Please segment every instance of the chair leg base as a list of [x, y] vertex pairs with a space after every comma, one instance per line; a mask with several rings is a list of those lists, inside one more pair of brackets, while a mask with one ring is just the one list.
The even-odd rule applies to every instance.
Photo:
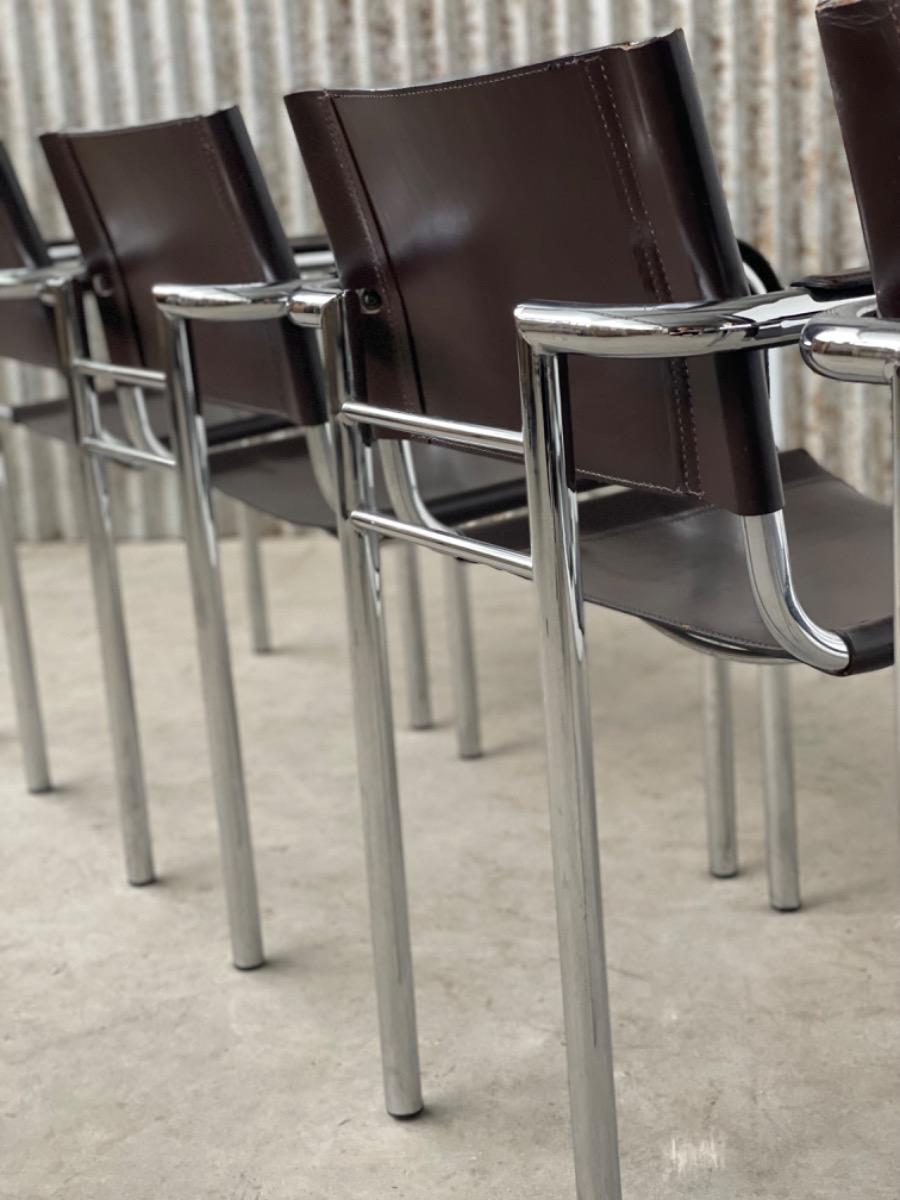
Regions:
[[388, 1115], [393, 1119], [400, 1122], [409, 1121], [413, 1121], [422, 1115], [425, 1111], [425, 1105], [423, 1104], [414, 1110], [409, 1112], [392, 1112], [388, 1110]]

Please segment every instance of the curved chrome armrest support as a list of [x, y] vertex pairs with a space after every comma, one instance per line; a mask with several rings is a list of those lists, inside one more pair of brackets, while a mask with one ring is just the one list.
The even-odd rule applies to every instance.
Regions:
[[687, 357], [738, 350], [765, 349], [798, 342], [807, 319], [829, 308], [828, 301], [814, 299], [804, 289], [792, 288], [783, 291], [743, 297], [732, 300], [669, 305], [612, 307], [552, 302], [530, 302], [516, 306], [515, 317], [519, 333], [535, 352], [546, 354], [576, 354], [598, 357], [632, 358]]
[[326, 502], [334, 512], [337, 507], [337, 498], [334, 449], [332, 430], [330, 424], [309, 425], [304, 430], [309, 458], [315, 480]]
[[844, 639], [838, 634], [820, 627], [807, 614], [795, 592], [792, 576], [783, 513], [779, 512], [742, 518], [746, 556], [753, 592], [759, 612], [766, 626], [775, 639], [798, 660], [825, 672], [842, 673], [849, 664], [849, 649]]
[[860, 382], [887, 385], [900, 367], [900, 323], [876, 316], [874, 300], [869, 298], [835, 306], [806, 322], [799, 345], [804, 359], [813, 370], [829, 378], [849, 382]]
[[454, 532], [448, 526], [434, 517], [420, 493], [411, 446], [407, 440], [383, 439], [378, 443], [387, 491], [391, 504], [399, 518], [406, 522], [444, 533]]
[[145, 394], [141, 388], [119, 388], [117, 392], [118, 405], [127, 434], [133, 446], [139, 450], [161, 459], [171, 459], [171, 453], [168, 448], [157, 436], [152, 426], [147, 408]]

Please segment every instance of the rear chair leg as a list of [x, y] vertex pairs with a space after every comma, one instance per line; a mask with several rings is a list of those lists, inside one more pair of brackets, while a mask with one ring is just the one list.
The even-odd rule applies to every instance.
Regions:
[[20, 742], [23, 756], [26, 781], [29, 792], [40, 793], [51, 789], [44, 728], [26, 609], [17, 556], [14, 518], [3, 454], [0, 446], [0, 596]]
[[603, 924], [586, 642], [584, 626], [577, 507], [568, 436], [569, 425], [564, 376], [555, 357], [539, 354], [520, 340], [520, 368], [533, 569], [539, 609], [539, 638], [547, 746], [551, 828], [576, 1185], [578, 1200], [621, 1200], [617, 1121]]
[[720, 879], [735, 876], [738, 872], [734, 763], [734, 738], [730, 670], [727, 660], [702, 654], [703, 676], [705, 787], [709, 872]]
[[482, 753], [480, 718], [468, 582], [465, 563], [448, 556], [443, 559], [445, 596], [448, 628], [450, 671], [456, 723], [458, 753], [460, 758], [469, 759], [480, 757]]
[[240, 503], [237, 507], [239, 532], [242, 545], [246, 594], [250, 620], [253, 651], [258, 654], [268, 653], [272, 648], [262, 558], [260, 532], [260, 517], [256, 510]]
[[790, 682], [787, 666], [773, 665], [760, 668], [761, 724], [768, 879], [771, 907], [781, 911], [793, 911], [800, 907], [798, 848], [790, 703]]
[[263, 964], [264, 955], [251, 836], [221, 578], [218, 544], [212, 509], [204, 428], [194, 379], [188, 329], [183, 321], [170, 319], [165, 322], [173, 450], [175, 456], [194, 603], [199, 656], [219, 832], [221, 858], [234, 964], [238, 969], [252, 969]]
[[420, 579], [415, 547], [407, 542], [398, 546], [400, 577], [399, 591], [401, 627], [404, 646], [404, 663], [409, 711], [409, 726], [415, 730], [431, 729], [433, 723], [426, 649], [426, 641]]

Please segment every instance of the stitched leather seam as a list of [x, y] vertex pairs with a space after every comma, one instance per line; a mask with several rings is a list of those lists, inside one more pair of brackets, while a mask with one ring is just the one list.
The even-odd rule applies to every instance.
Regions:
[[[591, 73], [587, 69], [583, 72], [591, 91], [613, 158], [630, 216], [635, 224], [640, 222], [629, 187], [630, 183], [636, 186], [632, 161], [632, 180], [627, 178], [604, 108]], [[683, 423], [680, 408], [681, 399], [676, 379], [673, 374], [672, 379], [675, 392], [675, 409], [678, 426], [681, 466], [685, 487], [690, 491]], [[654, 290], [657, 301], [661, 302], [669, 297], [664, 294], [646, 246], [641, 242], [638, 248]], [[672, 494], [684, 494], [684, 489], [661, 488]], [[634, 481], [639, 486], [656, 486], [643, 481]], [[625, 143], [620, 120], [619, 130]], [[610, 91], [608, 79], [606, 79], [607, 91]]]
[[[391, 301], [389, 281], [380, 263], [377, 245], [357, 186], [353, 164], [349, 158], [349, 150], [341, 136], [330, 93], [325, 93], [319, 99], [324, 106], [326, 124], [339, 169], [343, 175], [366, 242], [368, 246], [374, 271], [380, 287], [391, 337], [400, 351], [401, 358], [406, 357], [399, 345], [400, 339], [395, 332], [396, 325], [393, 306]], [[407, 388], [405, 362], [401, 366], [399, 384], [400, 396], [407, 411], [415, 412], [419, 409], [410, 399]]]
[[[718, 511], [728, 511], [719, 509], [714, 505], [705, 503], [693, 507], [687, 511], [661, 516], [652, 515], [612, 530], [600, 530], [582, 535], [585, 542], [593, 542], [614, 538], [648, 526], [668, 525], [680, 521], [687, 520], [700, 514]], [[832, 481], [858, 496], [860, 493], [838, 478], [826, 473], [798, 479], [783, 486], [786, 493], [794, 492], [804, 487], [821, 484], [825, 481]]]
[[[339, 91], [326, 90], [328, 95], [341, 99], [382, 99], [414, 97], [458, 90], [481, 88], [563, 69], [577, 68], [584, 64], [589, 64], [600, 61], [612, 53], [628, 51], [629, 42], [603, 48], [593, 54], [575, 55], [536, 66], [530, 66], [504, 72], [488, 77], [480, 77], [449, 82], [445, 84], [425, 84], [420, 86], [366, 90], [362, 89]], [[663, 38], [651, 38], [647, 42], [660, 42]]]
[[[248, 251], [244, 238], [246, 227], [237, 219], [224, 187], [219, 165], [218, 148], [211, 136], [208, 119], [200, 118], [196, 123], [206, 172], [220, 206], [235, 235], [235, 241], [232, 249], [238, 248], [238, 256], [243, 268], [251, 275], [256, 275], [259, 265]], [[284, 380], [284, 356], [283, 347], [275, 341], [275, 325], [271, 322], [260, 322], [263, 339], [275, 369], [275, 376]], [[195, 123], [186, 119], [181, 125], [190, 125]]]
[[[377, 99], [431, 95], [446, 92], [484, 87], [514, 79], [548, 73], [560, 66], [556, 64], [548, 64], [544, 66], [527, 68], [488, 78], [479, 78], [438, 85], [427, 85], [417, 88], [381, 89], [366, 90], [334, 91], [329, 90], [327, 94], [337, 99]], [[569, 60], [560, 65], [566, 66], [575, 64], [578, 60]]]
[[[689, 376], [683, 360], [669, 359], [667, 365], [674, 392], [685, 488], [690, 494], [703, 495], [696, 444], [696, 432]], [[650, 234], [652, 255], [642, 246], [642, 250], [653, 280], [658, 300], [672, 302], [672, 291], [660, 250], [656, 232], [640, 188], [639, 178], [605, 62], [601, 58], [599, 66], [629, 168], [630, 179], [639, 208]], [[693, 460], [699, 492], [693, 489], [690, 474], [690, 463], [685, 436], [683, 408], [688, 410], [693, 447]], [[597, 94], [591, 75], [587, 72], [595, 98]], [[617, 159], [617, 164], [621, 177], [621, 167]]]
[[[625, 137], [621, 120], [604, 65], [601, 60], [600, 65], [607, 91], [615, 113], [619, 132], [631, 169], [631, 176], [627, 176], [601, 100], [592, 75], [588, 69], [584, 71], [610, 148], [629, 212], [635, 224], [640, 224], [636, 204], [640, 206], [650, 228], [653, 233], [637, 184], [636, 171]], [[681, 407], [683, 399], [676, 374], [672, 369], [672, 360], [668, 364], [675, 394], [675, 408], [679, 439], [679, 447], [684, 488], [691, 492]], [[666, 279], [666, 288], [662, 287], [660, 275], [645, 245], [642, 241], [638, 247], [658, 302], [671, 299], [671, 292]], [[631, 188], [635, 189], [635, 198], [631, 194]]]

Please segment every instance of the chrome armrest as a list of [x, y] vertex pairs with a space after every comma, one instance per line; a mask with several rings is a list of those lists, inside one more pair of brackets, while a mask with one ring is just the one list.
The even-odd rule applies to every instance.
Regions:
[[576, 354], [597, 357], [631, 358], [688, 357], [738, 350], [768, 349], [798, 342], [807, 320], [829, 308], [829, 301], [815, 299], [803, 288], [790, 288], [782, 291], [742, 297], [732, 300], [650, 306], [613, 307], [553, 302], [530, 302], [516, 306], [515, 317], [519, 333], [535, 352], [543, 354]]
[[153, 287], [153, 295], [160, 310], [171, 318], [188, 320], [235, 321], [277, 320], [289, 316], [300, 325], [314, 325], [315, 321], [302, 319], [302, 312], [317, 312], [339, 293], [337, 281], [311, 289], [301, 279], [279, 283], [222, 284], [216, 285], [158, 284]]
[[282, 283], [261, 283], [218, 285], [158, 284], [153, 287], [153, 295], [160, 310], [171, 318], [190, 320], [233, 321], [247, 321], [280, 319], [288, 315], [291, 296], [300, 285], [299, 280]]
[[803, 329], [800, 346], [803, 358], [812, 369], [827, 377], [841, 381], [880, 384], [889, 384], [900, 369], [900, 322], [876, 316], [874, 299], [869, 298], [836, 306], [810, 319]]
[[0, 300], [45, 299], [53, 288], [59, 286], [66, 281], [80, 277], [83, 273], [83, 264], [79, 261], [56, 263], [49, 267], [33, 268], [9, 268], [0, 270]]

